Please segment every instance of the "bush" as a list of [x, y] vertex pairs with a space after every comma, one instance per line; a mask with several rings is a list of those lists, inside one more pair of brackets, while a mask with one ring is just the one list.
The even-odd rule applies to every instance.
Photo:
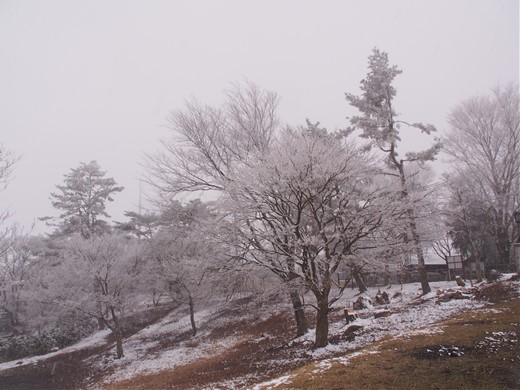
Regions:
[[13, 360], [35, 355], [42, 355], [50, 352], [55, 348], [62, 348], [70, 345], [91, 334], [96, 328], [95, 323], [89, 318], [82, 317], [75, 314], [69, 314], [60, 319], [59, 324], [53, 328], [37, 334], [23, 334], [0, 340], [0, 359], [4, 360]]
[[69, 315], [61, 319], [60, 325], [51, 330], [50, 334], [55, 343], [58, 348], [62, 348], [70, 345], [89, 335], [97, 329], [95, 321], [88, 317], [87, 318], [76, 315]]
[[50, 335], [46, 334], [39, 335], [24, 335], [14, 336], [8, 339], [4, 339], [0, 344], [0, 356], [5, 360], [11, 360], [33, 355], [41, 355], [50, 352], [55, 346], [54, 341]]

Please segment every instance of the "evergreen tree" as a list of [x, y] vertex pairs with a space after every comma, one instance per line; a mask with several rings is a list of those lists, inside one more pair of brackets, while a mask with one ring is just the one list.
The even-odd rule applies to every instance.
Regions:
[[[440, 141], [436, 140], [430, 148], [424, 151], [407, 153], [404, 158], [400, 157], [397, 150], [400, 139], [399, 132], [400, 126], [404, 125], [427, 134], [437, 131], [432, 124], [410, 123], [397, 119], [397, 115], [393, 106], [393, 100], [396, 95], [396, 90], [392, 84], [394, 80], [402, 71], [389, 64], [387, 53], [382, 52], [375, 48], [369, 59], [369, 73], [361, 82], [362, 96], [357, 96], [347, 93], [345, 98], [351, 105], [359, 110], [362, 115], [351, 117], [351, 124], [362, 131], [361, 137], [371, 140], [370, 146], [378, 148], [387, 155], [388, 174], [394, 175], [399, 181], [401, 186], [401, 195], [402, 201], [408, 204], [408, 233], [410, 233], [417, 258], [423, 293], [425, 294], [431, 291], [427, 279], [421, 240], [417, 227], [416, 211], [412, 202], [406, 180], [405, 164], [412, 162], [421, 166], [428, 161], [433, 161], [440, 150]], [[404, 234], [405, 240], [408, 241], [408, 234]]]
[[87, 164], [82, 162], [79, 166], [65, 175], [64, 184], [56, 186], [59, 191], [51, 194], [52, 206], [64, 212], [57, 218], [45, 217], [41, 220], [58, 220], [54, 224], [57, 228], [52, 235], [56, 237], [71, 235], [78, 232], [83, 238], [88, 239], [95, 235], [102, 235], [110, 230], [110, 226], [102, 217], [110, 218], [105, 209], [107, 201], [112, 201], [112, 194], [123, 191], [123, 187], [117, 185], [114, 179], [105, 177], [106, 172], [102, 171], [95, 160]]

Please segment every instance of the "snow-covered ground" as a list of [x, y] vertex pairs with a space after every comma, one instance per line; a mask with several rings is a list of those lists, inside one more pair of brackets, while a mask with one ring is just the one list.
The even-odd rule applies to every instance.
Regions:
[[[195, 338], [188, 337], [190, 326], [189, 316], [178, 310], [171, 313], [158, 322], [143, 329], [124, 341], [124, 357], [116, 360], [112, 349], [100, 355], [94, 355], [87, 359], [99, 370], [112, 373], [104, 378], [105, 384], [126, 380], [145, 373], [153, 373], [185, 365], [200, 359], [219, 355], [244, 341], [245, 334], [230, 335], [220, 338], [210, 337], [211, 330], [218, 326], [227, 326], [242, 319], [264, 319], [277, 312], [290, 312], [291, 308], [288, 302], [271, 305], [266, 305], [254, 312], [243, 310], [239, 318], [222, 315], [218, 316], [221, 307], [216, 307], [195, 313], [200, 330]], [[359, 318], [354, 321], [354, 325], [363, 326], [351, 342], [339, 337], [325, 348], [315, 350], [311, 349], [315, 334], [313, 329], [306, 335], [289, 342], [288, 346], [298, 345], [307, 355], [306, 361], [316, 361], [316, 371], [325, 370], [335, 362], [346, 364], [353, 357], [361, 353], [377, 353], [376, 349], [369, 346], [387, 335], [398, 337], [408, 337], [414, 334], [442, 332], [442, 327], [436, 323], [451, 316], [457, 312], [482, 308], [485, 303], [472, 299], [455, 299], [444, 302], [438, 302], [436, 291], [457, 287], [455, 282], [430, 282], [432, 292], [425, 296], [420, 296], [420, 284], [416, 283], [380, 288], [390, 296], [390, 304], [371, 307], [357, 312]], [[330, 332], [331, 337], [342, 335], [351, 324], [346, 325], [342, 313], [343, 309], [359, 298], [357, 289], [347, 289], [334, 307], [339, 308], [331, 315]], [[51, 357], [87, 347], [102, 345], [106, 342], [109, 331], [101, 331], [75, 345], [47, 355], [23, 359], [21, 365], [33, 364]], [[241, 387], [252, 380], [254, 373], [249, 373], [240, 378], [234, 378], [228, 382], [211, 384], [211, 388], [230, 388]], [[275, 387], [278, 383], [290, 383], [291, 378], [288, 373], [276, 379], [256, 385], [254, 389], [263, 389]], [[0, 364], [0, 371], [19, 365], [20, 360]], [[375, 319], [373, 313], [384, 309], [394, 314]], [[373, 300], [379, 288], [371, 288], [363, 295]], [[287, 355], [284, 359], [303, 359]], [[312, 296], [305, 296], [307, 302], [312, 302]], [[255, 339], [251, 338], [248, 343], [254, 343]]]
[[[362, 317], [347, 325], [343, 322], [335, 322], [330, 325], [330, 334], [340, 334], [346, 330], [349, 325], [358, 325], [364, 327], [358, 333], [353, 341], [344, 342], [337, 344], [330, 344], [326, 347], [312, 351], [314, 358], [321, 359], [316, 365], [315, 374], [324, 371], [331, 367], [333, 362], [348, 364], [351, 359], [362, 354], [378, 353], [377, 348], [371, 348], [370, 345], [388, 335], [396, 337], [408, 337], [418, 334], [430, 334], [444, 331], [442, 327], [436, 323], [445, 319], [458, 312], [483, 308], [487, 304], [473, 299], [455, 299], [444, 302], [437, 302], [437, 290], [457, 289], [456, 282], [435, 282], [430, 284], [432, 292], [424, 296], [419, 295], [420, 284], [416, 283], [393, 287], [380, 290], [387, 292], [391, 298], [398, 291], [401, 295], [393, 299], [389, 304], [359, 311], [356, 313]], [[253, 389], [257, 390], [274, 388], [279, 384], [291, 384], [291, 375], [286, 374], [278, 378], [255, 385]], [[346, 306], [358, 297], [354, 295], [357, 291], [347, 291], [338, 304]], [[369, 313], [384, 309], [396, 313], [387, 317], [375, 318]], [[314, 330], [294, 342], [298, 342], [304, 339], [310, 344], [314, 338]], [[371, 287], [365, 296], [374, 297], [379, 289]], [[359, 351], [360, 347], [365, 349]], [[341, 353], [340, 357], [336, 356]]]
[[[143, 329], [139, 332], [124, 341], [124, 357], [116, 360], [113, 353], [108, 353], [103, 357], [95, 356], [91, 358], [96, 360], [95, 364], [101, 369], [108, 367], [114, 368], [113, 374], [104, 378], [105, 383], [117, 382], [126, 380], [141, 374], [148, 374], [170, 369], [190, 363], [198, 359], [214, 356], [231, 347], [238, 341], [233, 336], [210, 343], [199, 342], [189, 338], [177, 342], [174, 340], [190, 331], [191, 327], [189, 315], [178, 317], [179, 313], [176, 311], [171, 313], [158, 322]], [[196, 320], [198, 324], [203, 324], [213, 312], [209, 309], [196, 313]], [[160, 342], [167, 342], [171, 340], [171, 347], [165, 348], [160, 346]]]

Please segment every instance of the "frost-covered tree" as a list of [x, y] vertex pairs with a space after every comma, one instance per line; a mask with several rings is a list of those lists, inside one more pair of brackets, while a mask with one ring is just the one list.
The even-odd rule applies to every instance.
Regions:
[[188, 306], [189, 312], [192, 336], [197, 335], [197, 327], [195, 319], [196, 304], [198, 299], [211, 294], [211, 289], [207, 281], [211, 274], [210, 265], [212, 254], [203, 237], [198, 235], [197, 230], [173, 235], [161, 231], [153, 240], [153, 252], [154, 256], [152, 260], [155, 264], [155, 272], [159, 274], [166, 288], [166, 294], [174, 301]]
[[297, 268], [296, 262], [290, 257], [273, 252], [268, 243], [257, 239], [258, 229], [263, 229], [256, 222], [256, 212], [247, 209], [248, 205], [237, 201], [236, 194], [233, 189], [233, 198], [229, 198], [220, 206], [229, 212], [228, 221], [224, 228], [225, 233], [222, 237], [225, 241], [229, 249], [228, 256], [239, 263], [241, 268], [250, 265], [259, 265], [277, 277], [289, 295], [292, 305], [297, 337], [304, 335], [308, 332], [308, 324], [305, 314], [304, 307], [303, 294], [308, 290], [302, 275]]
[[4, 145], [0, 144], [0, 189], [5, 189], [12, 175], [13, 169], [18, 159], [11, 151], [7, 149]]
[[435, 213], [432, 213], [431, 220], [429, 224], [429, 239], [432, 249], [436, 255], [448, 263], [448, 257], [457, 254], [456, 250], [453, 244], [452, 233], [449, 226], [449, 219], [451, 211], [448, 208], [447, 204], [440, 203], [436, 205]]
[[[16, 331], [25, 334], [36, 332], [40, 334], [55, 330], [61, 326], [61, 320], [71, 312], [70, 308], [53, 306], [49, 293], [56, 280], [54, 273], [57, 263], [61, 260], [62, 248], [63, 243], [39, 236], [32, 236], [18, 229], [13, 244], [0, 258], [0, 267], [2, 271], [0, 283], [4, 308], [10, 313], [12, 323]], [[78, 324], [79, 328], [84, 324]]]
[[444, 177], [444, 184], [448, 190], [449, 196], [447, 205], [446, 222], [454, 246], [463, 254], [465, 258], [473, 260], [476, 266], [476, 278], [479, 280], [483, 278], [482, 268], [486, 265], [496, 267], [495, 263], [498, 257], [498, 253], [494, 245], [493, 234], [494, 230], [493, 225], [488, 222], [494, 217], [492, 211], [488, 206], [477, 194], [473, 192], [471, 182], [466, 174], [459, 175], [455, 174], [450, 175], [446, 174]]
[[150, 270], [162, 284], [165, 293], [174, 301], [188, 306], [193, 337], [197, 334], [197, 327], [195, 319], [196, 304], [201, 300], [210, 296], [216, 275], [220, 277], [224, 274], [223, 264], [219, 261], [218, 248], [219, 243], [212, 240], [215, 215], [210, 209], [208, 204], [195, 199], [182, 206], [178, 201], [170, 202], [159, 215], [161, 226], [150, 242], [151, 246], [150, 260], [151, 264]]
[[[161, 201], [168, 201], [180, 194], [212, 191], [227, 192], [234, 169], [247, 163], [252, 155], [265, 153], [271, 145], [274, 135], [279, 128], [279, 123], [277, 114], [278, 98], [274, 92], [263, 90], [251, 82], [243, 86], [236, 84], [226, 91], [224, 103], [217, 107], [202, 104], [196, 101], [187, 102], [184, 109], [173, 111], [169, 119], [172, 138], [163, 141], [163, 150], [147, 157], [146, 164], [149, 174], [148, 181], [156, 190]], [[299, 295], [290, 288], [299, 336], [307, 332], [307, 327], [303, 312], [303, 305]], [[228, 242], [231, 247], [235, 244]]]
[[138, 238], [147, 239], [151, 239], [156, 231], [159, 224], [160, 224], [159, 217], [156, 213], [150, 212], [143, 212], [145, 213], [131, 211], [127, 211], [123, 214], [129, 219], [125, 222], [115, 222], [115, 230], [130, 234]]
[[278, 126], [277, 111], [278, 98], [275, 93], [262, 89], [251, 82], [243, 86], [236, 84], [225, 92], [225, 99], [222, 105], [217, 107], [202, 104], [194, 100], [187, 102], [184, 109], [173, 111], [169, 119], [171, 134], [169, 139], [162, 141], [163, 149], [154, 155], [149, 155], [146, 160], [149, 176], [147, 181], [162, 195], [168, 199], [181, 193], [225, 189], [228, 175], [234, 165], [243, 161], [252, 152], [266, 150]]
[[355, 116], [350, 119], [351, 125], [355, 128], [361, 130], [361, 137], [370, 140], [370, 146], [378, 149], [387, 155], [387, 174], [394, 175], [401, 185], [401, 197], [403, 202], [408, 205], [407, 216], [408, 234], [404, 234], [405, 240], [412, 241], [417, 258], [423, 294], [431, 291], [427, 278], [424, 260], [423, 246], [417, 224], [417, 215], [406, 181], [406, 173], [405, 166], [410, 163], [424, 164], [428, 161], [433, 161], [440, 150], [440, 141], [436, 139], [431, 147], [423, 151], [407, 153], [403, 158], [398, 153], [401, 126], [416, 130], [429, 135], [437, 130], [432, 124], [410, 123], [399, 119], [394, 106], [394, 99], [397, 93], [392, 81], [402, 72], [395, 66], [389, 65], [388, 54], [375, 48], [368, 59], [369, 74], [359, 83], [362, 94], [358, 96], [347, 93], [346, 98], [349, 104], [358, 109], [361, 115]]
[[248, 241], [242, 260], [256, 263], [290, 280], [301, 279], [312, 292], [316, 300], [316, 332], [315, 347], [325, 347], [328, 342], [328, 315], [330, 308], [338, 299], [346, 285], [337, 286], [338, 290], [331, 296], [335, 282], [333, 277], [342, 265], [376, 244], [375, 235], [385, 224], [393, 222], [399, 208], [391, 201], [397, 197], [394, 191], [372, 186], [371, 178], [378, 173], [370, 159], [349, 142], [333, 137], [326, 137], [317, 133], [286, 130], [276, 140], [266, 154], [253, 156], [242, 168], [236, 170], [229, 188], [228, 207], [234, 219], [240, 221], [243, 226], [238, 232]]
[[104, 218], [110, 217], [106, 211], [106, 203], [113, 200], [112, 196], [116, 193], [122, 191], [123, 187], [117, 185], [114, 179], [105, 177], [106, 172], [102, 171], [96, 160], [89, 163], [80, 163], [78, 167], [65, 174], [64, 185], [57, 185], [58, 192], [51, 193], [52, 206], [63, 212], [58, 218], [46, 217], [40, 219], [52, 222], [57, 227], [51, 236], [57, 237], [70, 235], [78, 233], [84, 238], [88, 238], [110, 232], [110, 226]]
[[451, 129], [446, 138], [445, 151], [452, 159], [452, 169], [467, 191], [466, 196], [477, 197], [479, 202], [489, 213], [486, 224], [495, 246], [500, 260], [498, 265], [505, 271], [515, 266], [511, 262], [510, 247], [515, 238], [513, 212], [520, 208], [520, 102], [518, 84], [512, 84], [495, 88], [490, 96], [480, 96], [469, 99], [456, 106], [449, 114], [448, 119]]
[[[0, 143], [0, 191], [4, 190], [7, 186], [12, 177], [13, 170], [18, 158], [13, 153]], [[0, 255], [9, 249], [11, 245], [15, 242], [15, 238], [17, 231], [17, 226], [4, 226], [11, 213], [6, 209], [4, 210], [0, 209]]]
[[27, 306], [27, 291], [32, 288], [30, 278], [32, 272], [38, 264], [40, 259], [36, 251], [36, 243], [38, 239], [16, 231], [12, 243], [7, 250], [0, 254], [0, 298], [1, 306], [10, 313], [12, 325], [16, 326], [20, 324], [20, 312], [25, 303]]
[[140, 240], [130, 239], [120, 235], [106, 235], [102, 236], [92, 236], [88, 239], [76, 235], [66, 242], [66, 250], [62, 259], [53, 266], [47, 269], [48, 274], [46, 278], [42, 280], [49, 300], [57, 304], [77, 310], [102, 321], [112, 332], [116, 341], [116, 353], [118, 358], [123, 357], [123, 336], [120, 319], [124, 310], [129, 308], [136, 303], [134, 298], [139, 292], [140, 275], [145, 259], [145, 253], [143, 244]]

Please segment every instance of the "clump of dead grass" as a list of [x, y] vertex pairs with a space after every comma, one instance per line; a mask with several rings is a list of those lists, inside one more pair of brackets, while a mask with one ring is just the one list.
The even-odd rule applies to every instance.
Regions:
[[498, 303], [508, 301], [519, 297], [519, 292], [517, 288], [516, 283], [499, 282], [483, 286], [480, 290], [478, 294], [478, 299], [484, 300], [493, 303]]

